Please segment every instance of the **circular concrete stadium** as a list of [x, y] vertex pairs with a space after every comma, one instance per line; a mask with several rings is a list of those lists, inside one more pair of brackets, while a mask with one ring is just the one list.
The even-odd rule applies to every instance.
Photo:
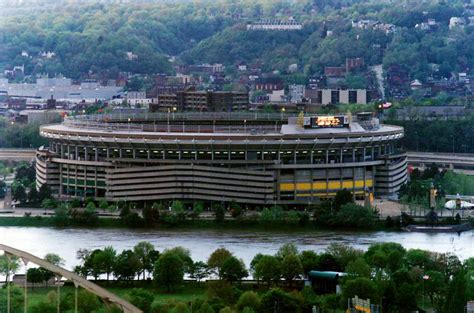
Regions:
[[347, 189], [359, 197], [369, 190], [379, 196], [394, 195], [407, 178], [407, 156], [397, 148], [399, 140], [404, 134], [402, 127], [381, 124], [370, 114], [323, 116], [290, 116], [286, 114], [240, 113], [169, 113], [130, 115], [112, 114], [66, 117], [62, 124], [41, 126], [40, 134], [49, 140], [49, 146], [38, 149], [36, 160], [37, 185], [48, 184], [59, 197], [95, 197], [113, 201], [147, 201], [172, 200], [232, 201], [252, 205], [304, 205], [333, 197], [338, 190]]

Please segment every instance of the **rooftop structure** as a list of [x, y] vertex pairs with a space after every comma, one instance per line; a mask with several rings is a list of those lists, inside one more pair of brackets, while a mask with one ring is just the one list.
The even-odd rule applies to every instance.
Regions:
[[107, 86], [107, 87], [97, 85], [91, 86], [90, 84], [80, 85], [71, 85], [67, 83], [70, 81], [61, 79], [57, 81], [63, 83], [51, 85], [55, 81], [43, 80], [36, 84], [24, 84], [14, 83], [0, 84], [0, 93], [7, 93], [9, 97], [25, 98], [48, 99], [52, 97], [60, 101], [72, 101], [76, 100], [83, 101], [109, 100], [122, 95], [123, 89], [122, 87]]
[[252, 31], [260, 30], [267, 31], [287, 31], [302, 30], [302, 24], [293, 20], [286, 20], [272, 19], [270, 20], [264, 20], [252, 23], [247, 25], [247, 30]]

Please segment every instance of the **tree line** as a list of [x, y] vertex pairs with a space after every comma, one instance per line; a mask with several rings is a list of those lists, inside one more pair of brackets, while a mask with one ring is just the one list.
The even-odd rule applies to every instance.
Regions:
[[[432, 308], [439, 312], [455, 313], [462, 312], [467, 301], [474, 296], [474, 284], [471, 277], [474, 273], [474, 259], [460, 260], [455, 255], [448, 253], [438, 253], [417, 249], [408, 250], [396, 243], [373, 243], [365, 252], [343, 244], [333, 243], [320, 253], [310, 250], [300, 251], [293, 243], [282, 245], [275, 254], [256, 254], [249, 267], [229, 250], [223, 247], [216, 249], [205, 262], [193, 260], [189, 250], [179, 247], [157, 251], [150, 242], [139, 242], [132, 248], [119, 253], [111, 246], [93, 250], [80, 249], [77, 254], [80, 264], [73, 269], [76, 273], [90, 279], [99, 280], [107, 286], [124, 286], [128, 288], [127, 298], [145, 312], [191, 312], [229, 312], [311, 312], [313, 305], [323, 310], [337, 312], [346, 308], [348, 298], [358, 296], [380, 306], [383, 312], [407, 312]], [[312, 286], [303, 286], [302, 280], [308, 279], [311, 271], [327, 271], [343, 273], [339, 282], [342, 292], [320, 288], [322, 282], [315, 280]], [[155, 298], [159, 294], [171, 294], [185, 292], [191, 279], [207, 292], [198, 298], [185, 302]], [[28, 273], [29, 281], [37, 284], [44, 283], [52, 275], [43, 269], [29, 268]], [[62, 259], [53, 253], [44, 257], [52, 263], [61, 265]], [[5, 273], [5, 259], [0, 257], [0, 270]], [[9, 267], [11, 274], [19, 269], [18, 259], [17, 264]], [[253, 280], [247, 280], [251, 275]]]

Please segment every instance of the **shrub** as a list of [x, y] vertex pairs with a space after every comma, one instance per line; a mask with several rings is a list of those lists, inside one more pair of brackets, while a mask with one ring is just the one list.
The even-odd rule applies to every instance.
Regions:
[[149, 312], [154, 299], [154, 295], [150, 292], [146, 290], [142, 289], [134, 289], [130, 292], [129, 296], [130, 302], [144, 312]]
[[258, 294], [256, 292], [252, 291], [247, 291], [242, 294], [239, 298], [236, 306], [239, 311], [243, 311], [245, 308], [249, 308], [255, 311], [259, 310], [260, 304], [260, 298]]

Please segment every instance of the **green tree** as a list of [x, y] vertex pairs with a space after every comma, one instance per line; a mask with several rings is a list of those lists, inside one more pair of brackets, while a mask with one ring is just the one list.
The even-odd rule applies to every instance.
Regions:
[[0, 255], [0, 274], [6, 277], [8, 274], [10, 277], [17, 272], [20, 267], [20, 262], [18, 257], [6, 255], [7, 254], [2, 254], [4, 255]]
[[19, 185], [13, 188], [12, 189], [12, 199], [23, 204], [24, 202], [25, 204], [27, 200], [27, 196], [26, 191], [23, 185]]
[[110, 276], [113, 273], [114, 269], [114, 265], [116, 261], [117, 255], [117, 253], [115, 249], [111, 246], [106, 246], [105, 248], [98, 253], [93, 256], [93, 260], [92, 262], [97, 265], [100, 270], [99, 271], [106, 274], [107, 283], [109, 282]]
[[374, 303], [379, 303], [380, 297], [379, 292], [377, 286], [374, 282], [367, 278], [361, 278], [357, 278], [345, 281], [343, 285], [343, 298], [348, 299], [357, 296], [362, 299], [370, 299]]
[[348, 263], [357, 259], [363, 256], [363, 251], [352, 247], [348, 245], [339, 243], [332, 243], [325, 249], [326, 253], [330, 254], [334, 257], [341, 267], [346, 267]]
[[63, 266], [64, 264], [64, 259], [59, 256], [58, 254], [52, 253], [47, 253], [44, 258], [44, 260], [54, 265], [59, 266]]
[[159, 283], [165, 286], [168, 292], [169, 292], [178, 285], [182, 283], [184, 275], [184, 264], [180, 256], [175, 253], [169, 251], [165, 251], [158, 259], [155, 264], [154, 269], [154, 279]]
[[300, 252], [300, 260], [303, 268], [303, 272], [305, 276], [308, 276], [309, 272], [316, 269], [319, 263], [319, 258], [317, 254], [313, 251], [307, 250]]
[[191, 257], [191, 254], [189, 250], [183, 247], [177, 246], [179, 247], [173, 247], [175, 248], [165, 250], [165, 252], [168, 252], [176, 254], [182, 260], [184, 267], [184, 272], [188, 274], [190, 270], [193, 265], [193, 261]]
[[266, 282], [269, 288], [272, 281], [277, 281], [280, 279], [282, 270], [281, 269], [281, 262], [277, 257], [269, 255], [264, 255], [259, 258], [257, 263], [255, 264], [254, 277], [263, 281]]
[[255, 313], [259, 310], [260, 306], [260, 301], [261, 301], [259, 296], [256, 292], [252, 291], [247, 291], [243, 293], [242, 293], [239, 298], [237, 302], [236, 306], [239, 311], [242, 311], [246, 308], [252, 309]]
[[210, 271], [207, 264], [206, 263], [201, 261], [196, 261], [198, 262], [194, 262], [192, 267], [190, 271], [190, 277], [197, 280], [199, 282], [210, 275]]
[[156, 260], [152, 260], [155, 253], [155, 249], [153, 245], [149, 242], [141, 241], [143, 242], [140, 242], [134, 246], [134, 251], [141, 263], [141, 270], [139, 274], [143, 275], [143, 279], [145, 279], [147, 271], [150, 274], [153, 270], [153, 265]]
[[342, 189], [337, 192], [335, 196], [334, 201], [333, 207], [335, 211], [339, 211], [343, 205], [350, 203], [354, 203], [354, 198], [352, 194], [349, 190], [345, 189]]
[[223, 206], [219, 204], [214, 204], [214, 207], [215, 221], [221, 223], [219, 222], [223, 222], [225, 218], [225, 210]]
[[222, 279], [222, 267], [224, 263], [229, 257], [233, 256], [231, 252], [224, 248], [218, 248], [210, 255], [207, 261], [207, 264], [209, 268], [216, 272], [218, 276]]
[[280, 247], [276, 254], [276, 257], [282, 260], [287, 256], [290, 255], [298, 255], [298, 250], [296, 246], [292, 243], [286, 243]]
[[227, 281], [231, 283], [239, 281], [248, 276], [248, 272], [243, 261], [244, 260], [240, 260], [233, 256], [231, 256], [225, 259], [220, 268], [220, 273], [222, 278]]
[[372, 270], [370, 267], [363, 258], [356, 258], [358, 259], [349, 262], [346, 267], [345, 271], [349, 276], [356, 277], [370, 278], [371, 276]]
[[42, 283], [45, 281], [44, 272], [39, 268], [29, 268], [27, 271], [27, 281], [31, 283], [32, 284], [32, 288], [34, 291], [35, 284]]
[[288, 254], [282, 259], [281, 264], [281, 271], [282, 277], [286, 280], [290, 287], [291, 287], [294, 279], [300, 278], [303, 274], [303, 268], [301, 262], [301, 261], [297, 254]]
[[140, 265], [141, 267], [140, 261], [137, 255], [131, 250], [123, 250], [116, 258], [113, 268], [113, 272], [115, 276], [119, 279], [117, 280], [132, 281], [140, 270]]
[[300, 304], [298, 300], [286, 293], [279, 289], [271, 289], [264, 294], [261, 299], [261, 312], [266, 313], [277, 313], [296, 312], [300, 312]]

